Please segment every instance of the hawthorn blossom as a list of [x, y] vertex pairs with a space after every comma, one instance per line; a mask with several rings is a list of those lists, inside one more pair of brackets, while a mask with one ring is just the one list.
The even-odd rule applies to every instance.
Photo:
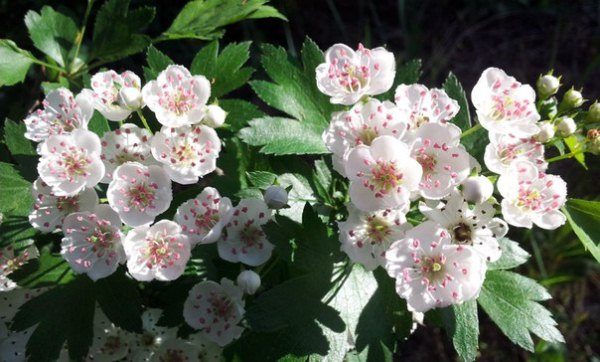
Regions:
[[353, 262], [362, 264], [368, 270], [373, 270], [380, 266], [385, 266], [385, 253], [393, 242], [402, 238], [409, 225], [406, 222], [405, 214], [406, 208], [404, 210], [394, 209], [389, 209], [372, 212], [364, 212], [359, 210], [352, 205], [349, 205], [348, 210], [349, 214], [347, 220], [343, 222], [338, 222], [341, 250], [345, 252]]
[[189, 342], [178, 338], [170, 339], [161, 344], [149, 360], [151, 362], [180, 361], [198, 361], [199, 350], [196, 346]]
[[13, 245], [9, 245], [0, 249], [0, 292], [7, 292], [16, 288], [17, 288], [17, 284], [8, 277], [12, 273], [17, 270], [27, 262], [32, 259], [39, 257], [39, 252], [35, 245], [31, 245], [20, 251], [18, 255], [15, 254], [15, 250]]
[[105, 167], [101, 160], [101, 141], [95, 133], [81, 129], [76, 129], [68, 135], [51, 135], [39, 148], [40, 159], [37, 168], [40, 178], [52, 189], [52, 193], [57, 196], [74, 196], [86, 188], [94, 187], [104, 177]]
[[180, 277], [190, 256], [190, 244], [187, 236], [182, 233], [182, 229], [177, 223], [167, 220], [162, 220], [151, 226], [144, 225], [136, 227], [128, 233], [123, 243], [124, 248], [127, 258], [127, 267], [130, 273], [136, 280], [143, 281], [149, 281], [154, 279], [164, 281], [174, 280]]
[[64, 236], [61, 245], [61, 254], [76, 273], [85, 273], [94, 281], [108, 276], [115, 272], [119, 264], [125, 262], [125, 255], [121, 241], [123, 236], [120, 230], [122, 225], [119, 215], [108, 205], [103, 204], [96, 206], [93, 212], [78, 212], [68, 215], [65, 219], [63, 225]]
[[511, 164], [508, 170], [500, 176], [497, 182], [497, 186], [500, 193], [504, 198], [501, 203], [503, 216], [508, 224], [519, 227], [531, 228], [533, 223], [541, 228], [551, 230], [555, 229], [565, 223], [566, 219], [565, 215], [559, 211], [566, 201], [567, 185], [559, 176], [546, 174], [540, 171], [533, 163], [526, 161], [518, 161]]
[[204, 117], [206, 113], [206, 105], [211, 93], [211, 88], [210, 83], [207, 78], [201, 75], [193, 76], [185, 67], [178, 65], [170, 65], [158, 75], [157, 79], [149, 82], [143, 87], [142, 92], [143, 99], [145, 103], [155, 114], [158, 121], [165, 126], [170, 127], [177, 127], [194, 124], [200, 122]]
[[121, 360], [128, 356], [131, 340], [131, 335], [116, 327], [105, 315], [100, 308], [96, 308], [94, 316], [93, 335], [93, 339], [87, 356], [86, 361], [102, 362], [104, 361], [108, 362]]
[[154, 220], [156, 216], [167, 210], [172, 200], [171, 182], [166, 174], [161, 167], [154, 165], [146, 166], [136, 162], [126, 162], [115, 170], [113, 174], [113, 179], [108, 186], [107, 195], [108, 201], [110, 205], [119, 215], [123, 222], [127, 225], [134, 227], [150, 223]]
[[386, 253], [386, 268], [390, 276], [396, 279], [396, 290], [399, 296], [406, 299], [408, 310], [416, 312], [425, 312], [433, 308], [438, 308], [460, 303], [477, 297], [484, 281], [486, 269], [485, 261], [469, 246], [452, 244], [450, 233], [439, 225], [431, 221], [427, 221], [406, 232], [405, 238], [395, 242]]
[[490, 132], [504, 134], [512, 134], [518, 137], [526, 137], [535, 135], [540, 131], [536, 123], [540, 118], [535, 105], [536, 94], [531, 86], [522, 84], [513, 77], [507, 75], [503, 70], [496, 68], [488, 68], [483, 73], [471, 93], [471, 99], [476, 109], [478, 119], [482, 126]]
[[216, 161], [219, 155], [221, 148], [221, 142], [215, 130], [205, 125], [194, 125], [190, 126], [183, 126], [175, 128], [163, 127], [160, 132], [156, 133], [151, 141], [151, 150], [155, 159], [162, 164], [164, 169], [172, 180], [181, 184], [190, 184], [197, 183], [200, 178], [212, 172], [216, 169]]
[[493, 183], [485, 176], [480, 175], [478, 176], [471, 176], [464, 180], [462, 184], [462, 194], [466, 201], [471, 202], [477, 204], [483, 203], [492, 197], [494, 189]]
[[183, 314], [186, 323], [195, 329], [200, 330], [206, 338], [222, 347], [239, 338], [244, 328], [238, 325], [242, 319], [245, 312], [244, 308], [243, 291], [230, 280], [222, 278], [220, 284], [212, 281], [204, 281], [197, 284], [190, 290], [188, 297], [184, 303]]
[[143, 333], [133, 335], [132, 341], [130, 343], [130, 360], [136, 362], [145, 362], [149, 361], [159, 348], [166, 342], [177, 338], [177, 328], [164, 327], [157, 324], [163, 312], [159, 309], [149, 308], [144, 311], [141, 318]]
[[215, 343], [210, 341], [204, 336], [203, 332], [199, 332], [189, 336], [189, 340], [192, 344], [198, 348], [198, 353], [197, 357], [199, 361], [206, 362], [220, 362], [223, 350], [220, 346]]
[[239, 288], [241, 288], [244, 293], [251, 295], [255, 294], [258, 289], [260, 288], [261, 284], [261, 280], [260, 275], [255, 272], [251, 270], [245, 270], [239, 273], [236, 282]]
[[333, 113], [329, 127], [324, 131], [322, 137], [324, 142], [327, 147], [333, 154], [333, 163], [334, 167], [340, 174], [345, 175], [344, 166], [348, 154], [351, 149], [359, 145], [363, 145], [370, 146], [373, 140], [382, 135], [388, 135], [400, 139], [406, 130], [407, 126], [402, 113], [396, 108], [394, 104], [388, 101], [382, 102], [376, 99], [369, 99], [367, 102], [355, 104], [351, 110]]
[[217, 244], [219, 256], [226, 261], [234, 262], [240, 262], [252, 266], [257, 266], [262, 264], [270, 258], [274, 247], [267, 239], [262, 227], [265, 224], [271, 219], [271, 212], [263, 200], [257, 199], [243, 199], [233, 210], [231, 219], [225, 227], [225, 230]]
[[26, 354], [26, 346], [33, 332], [37, 328], [34, 326], [21, 331], [9, 331], [7, 337], [0, 341], [0, 361], [17, 362], [24, 362], [28, 361]]
[[317, 88], [323, 93], [331, 97], [331, 103], [336, 104], [351, 105], [358, 102], [364, 96], [371, 96], [383, 93], [391, 88], [396, 73], [394, 54], [380, 47], [371, 50], [364, 48], [360, 43], [356, 51], [343, 44], [335, 44], [325, 52], [325, 63], [320, 64], [316, 69]]
[[459, 192], [455, 191], [450, 195], [445, 203], [440, 203], [440, 206], [436, 208], [431, 208], [421, 205], [419, 209], [428, 219], [433, 221], [448, 231], [453, 244], [472, 246], [473, 251], [477, 253], [484, 259], [491, 263], [498, 260], [502, 253], [498, 240], [506, 235], [508, 228], [504, 221], [495, 217], [495, 210], [492, 204], [487, 202], [475, 205], [471, 208], [467, 202]]
[[181, 226], [183, 234], [187, 236], [191, 245], [215, 243], [220, 237], [223, 227], [228, 223], [231, 218], [232, 206], [230, 199], [226, 197], [221, 197], [218, 191], [211, 187], [207, 187], [195, 198], [187, 201], [179, 206], [175, 215], [174, 220]]
[[41, 142], [53, 135], [59, 135], [68, 134], [76, 129], [87, 129], [87, 125], [93, 114], [94, 110], [89, 99], [81, 93], [75, 98], [72, 92], [65, 88], [59, 88], [48, 93], [42, 103], [43, 108], [37, 110], [32, 113], [24, 120], [27, 130], [25, 133], [25, 137], [35, 142]]
[[96, 73], [91, 79], [91, 85], [92, 89], [86, 89], [82, 92], [92, 99], [94, 108], [100, 112], [104, 117], [111, 121], [121, 121], [125, 119], [134, 111], [142, 107], [141, 90], [141, 80], [136, 74], [130, 71], [126, 71], [119, 74], [112, 70]]
[[52, 189], [39, 177], [33, 184], [32, 189], [32, 194], [34, 201], [33, 208], [29, 216], [29, 221], [32, 226], [43, 233], [49, 233], [61, 227], [64, 219], [68, 215], [75, 212], [92, 211], [98, 203], [98, 196], [93, 188], [86, 188], [76, 195], [70, 196], [57, 196], [52, 193]]
[[362, 211], [374, 211], [384, 209], [404, 208], [409, 202], [410, 192], [418, 189], [423, 171], [420, 164], [410, 157], [409, 150], [406, 144], [390, 136], [381, 136], [372, 141], [371, 146], [359, 145], [350, 151], [345, 167], [346, 174], [350, 180], [350, 195], [352, 203]]
[[119, 129], [114, 131], [106, 132], [101, 139], [102, 151], [101, 158], [105, 166], [106, 174], [101, 182], [108, 183], [112, 180], [114, 170], [119, 166], [127, 162], [138, 162], [145, 165], [153, 164], [155, 162], [151, 155], [150, 142], [152, 135], [148, 130], [129, 123], [121, 125]]
[[396, 105], [403, 113], [408, 114], [408, 129], [407, 137], [411, 141], [415, 133], [421, 125], [428, 123], [438, 123], [445, 124], [454, 118], [460, 109], [457, 101], [449, 97], [445, 91], [441, 89], [429, 89], [425, 86], [420, 84], [410, 84], [412, 85], [401, 84], [396, 88], [395, 95], [395, 101]]
[[499, 134], [489, 133], [490, 142], [486, 147], [484, 157], [484, 161], [488, 169], [493, 172], [498, 174], [502, 174], [506, 172], [512, 163], [516, 160], [524, 160], [532, 162], [540, 171], [544, 171], [548, 167], [544, 157], [544, 146], [534, 136], [524, 137], [517, 137], [511, 134]]
[[471, 157], [460, 143], [460, 129], [452, 124], [443, 125], [435, 123], [428, 123], [421, 126], [415, 135], [416, 139], [411, 146], [411, 155], [423, 168], [422, 178], [419, 184], [419, 189], [422, 196], [429, 199], [439, 199], [448, 195], [458, 185], [469, 176], [471, 169]]

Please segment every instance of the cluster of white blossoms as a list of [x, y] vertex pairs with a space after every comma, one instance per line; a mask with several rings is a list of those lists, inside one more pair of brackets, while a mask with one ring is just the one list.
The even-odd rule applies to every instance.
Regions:
[[[356, 51], [337, 43], [326, 52], [325, 62], [317, 67], [316, 76], [319, 90], [331, 97], [331, 103], [347, 106], [345, 110], [332, 114], [330, 125], [323, 134], [323, 140], [333, 157], [333, 168], [349, 180], [350, 201], [347, 220], [339, 223], [341, 249], [354, 261], [371, 270], [382, 265], [395, 280], [397, 291], [414, 313], [477, 298], [484, 280], [488, 262], [498, 261], [502, 252], [498, 240], [506, 235], [509, 225], [532, 228], [532, 223], [548, 230], [563, 225], [566, 217], [558, 210], [565, 203], [566, 185], [559, 177], [545, 174], [544, 147], [538, 136], [541, 131], [534, 90], [495, 68], [486, 69], [472, 92], [471, 98], [480, 123], [489, 133], [490, 142], [486, 148], [484, 161], [489, 171], [500, 174], [497, 186], [501, 197], [501, 212], [506, 222], [497, 216], [493, 182], [481, 174], [481, 166], [460, 143], [463, 131], [452, 122], [461, 107], [443, 89], [432, 89], [420, 84], [401, 84], [396, 89], [393, 101], [373, 98], [391, 89], [395, 75], [394, 55], [382, 48], [370, 50], [360, 45]], [[409, 223], [406, 215], [410, 210], [413, 216]]]
[[[181, 185], [196, 184], [200, 179], [216, 170], [222, 142], [214, 128], [223, 126], [227, 113], [216, 104], [207, 104], [211, 93], [211, 84], [204, 76], [192, 74], [182, 66], [172, 64], [144, 86], [137, 75], [127, 70], [120, 74], [111, 70], [98, 73], [91, 78], [91, 87], [75, 96], [64, 87], [49, 93], [39, 109], [25, 119], [27, 138], [38, 143], [39, 164], [37, 168], [39, 175], [32, 188], [34, 203], [29, 219], [32, 226], [43, 233], [62, 233], [61, 254], [75, 273], [85, 274], [94, 281], [111, 275], [122, 265], [126, 266], [129, 276], [139, 281], [171, 281], [181, 277], [196, 245], [216, 243], [221, 259], [253, 267], [261, 265], [271, 257], [273, 246], [266, 238], [261, 226], [270, 220], [272, 212], [263, 200], [242, 200], [235, 206], [214, 188], [206, 187], [195, 197], [179, 205], [172, 205], [174, 193]], [[240, 336], [243, 328], [239, 323], [244, 313], [242, 295], [254, 293], [260, 285], [260, 277], [249, 269], [240, 274], [237, 283], [222, 279], [221, 284], [205, 281], [193, 288], [186, 304], [186, 321], [199, 331], [197, 338], [223, 346]], [[153, 339], [146, 335], [137, 343], [97, 312], [97, 336], [90, 352], [90, 360], [119, 360], [136, 349], [145, 350], [140, 360], [198, 360], [198, 349], [174, 337]], [[34, 247], [17, 255], [11, 250], [0, 250], [0, 291], [14, 289], [17, 285], [5, 276], [37, 254]], [[111, 122], [111, 129], [100, 136], [87, 128], [95, 110]], [[141, 111], [148, 107], [162, 127], [154, 133]], [[143, 127], [128, 122], [136, 113]], [[170, 209], [173, 219], [160, 219]]]

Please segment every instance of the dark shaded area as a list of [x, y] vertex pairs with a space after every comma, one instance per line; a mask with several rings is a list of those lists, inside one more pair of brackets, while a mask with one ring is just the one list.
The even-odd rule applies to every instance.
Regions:
[[[255, 41], [252, 63], [259, 68], [257, 43], [266, 42], [282, 45], [293, 54], [308, 35], [324, 49], [337, 41], [354, 45], [362, 41], [366, 46], [386, 45], [401, 60], [422, 58], [424, 66], [423, 83], [439, 87], [450, 70], [456, 74], [468, 92], [475, 83], [482, 70], [491, 65], [500, 67], [524, 82], [533, 83], [539, 74], [551, 69], [563, 76], [563, 82], [582, 87], [585, 98], [594, 99], [600, 97], [600, 1], [562, 1], [540, 0], [485, 1], [449, 0], [430, 1], [376, 0], [276, 0], [272, 3], [290, 19], [289, 23], [271, 19], [230, 26], [225, 37], [225, 42], [251, 40]], [[573, 234], [564, 228], [559, 232], [514, 232], [510, 235], [532, 253], [532, 259], [521, 271], [547, 285], [555, 299], [547, 304], [554, 313], [567, 340], [566, 346], [553, 347], [539, 342], [535, 356], [512, 345], [481, 312], [481, 346], [482, 360], [564, 360], [583, 361], [599, 357], [600, 323], [600, 275], [597, 265], [583, 249]], [[28, 9], [38, 10], [46, 3], [80, 20], [85, 7], [85, 1], [0, 0], [0, 37], [12, 39], [23, 48], [32, 50], [22, 18]], [[430, 326], [420, 329], [406, 341], [398, 343], [404, 360], [430, 360], [433, 354], [441, 361], [453, 359], [452, 346], [439, 329]], [[599, 158], [588, 156], [589, 173], [574, 161], [565, 161], [551, 167], [550, 172], [560, 174], [569, 183], [571, 197], [598, 198], [600, 171]], [[21, 120], [41, 95], [39, 86], [42, 79], [32, 73], [26, 84], [0, 90], [0, 120], [6, 116]], [[157, 17], [148, 32], [156, 36], [168, 26], [185, 1], [148, 1], [132, 0], [133, 5], [151, 4], [158, 7]], [[188, 65], [202, 43], [196, 41], [159, 43], [158, 47], [178, 62]], [[113, 66], [117, 69], [128, 68], [140, 73], [145, 57], [140, 54]], [[239, 95], [258, 101], [247, 88], [237, 91]]]

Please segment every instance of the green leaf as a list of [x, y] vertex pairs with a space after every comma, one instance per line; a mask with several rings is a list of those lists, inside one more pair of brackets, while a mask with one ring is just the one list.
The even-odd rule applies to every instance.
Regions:
[[324, 160], [316, 160], [314, 164], [313, 179], [314, 184], [317, 192], [320, 197], [327, 202], [331, 202], [330, 190], [332, 183], [332, 175], [330, 170], [327, 164]]
[[455, 99], [458, 103], [460, 109], [459, 111], [452, 121], [455, 124], [460, 127], [463, 132], [471, 127], [471, 119], [469, 109], [469, 105], [466, 94], [464, 90], [457, 77], [451, 72], [450, 72], [443, 85], [443, 88], [450, 98]]
[[280, 155], [299, 154], [324, 154], [329, 153], [322, 140], [319, 128], [287, 118], [273, 117], [264, 117], [249, 121], [250, 127], [244, 128], [239, 133], [240, 138], [246, 143], [253, 146], [262, 146], [259, 151], [266, 154]]
[[249, 181], [253, 186], [261, 189], [265, 189], [272, 185], [277, 178], [277, 175], [270, 172], [262, 171], [254, 171], [252, 172], [248, 172], [247, 175]]
[[125, 330], [138, 333], [142, 333], [142, 301], [136, 286], [136, 282], [126, 276], [124, 270], [120, 270], [107, 277], [99, 280], [94, 283], [94, 292], [99, 305], [102, 310], [112, 323]]
[[486, 164], [483, 162], [483, 158], [485, 151], [486, 146], [489, 142], [488, 133], [484, 128], [480, 128], [462, 138], [461, 139], [461, 143], [465, 148], [471, 156], [475, 157], [481, 164]]
[[177, 16], [169, 28], [163, 33], [163, 37], [169, 39], [192, 38], [207, 40], [213, 40], [221, 37], [224, 32], [223, 27], [230, 24], [251, 18], [277, 17], [281, 19], [282, 15], [277, 12], [272, 11], [270, 6], [264, 6], [269, 0], [249, 0], [245, 1], [233, 0], [195, 0], [187, 3]]
[[12, 40], [0, 39], [0, 86], [8, 86], [23, 82], [32, 63], [35, 58], [28, 52], [19, 48]]
[[[582, 150], [585, 146], [585, 138], [582, 136], [574, 135], [564, 138], [564, 142], [568, 147], [571, 152], [578, 152]], [[585, 154], [582, 152], [575, 155], [574, 158], [587, 170], [587, 166], [585, 162]]]
[[30, 300], [21, 306], [13, 321], [12, 328], [19, 331], [36, 326], [27, 344], [27, 352], [28, 360], [37, 361], [56, 361], [66, 340], [69, 355], [72, 360], [82, 360], [86, 355], [93, 338], [93, 320], [95, 305], [93, 282], [86, 276], [79, 276], [78, 278], [67, 284], [56, 287], [35, 298]]
[[249, 19], [254, 19], [273, 18], [277, 18], [286, 21], [288, 21], [288, 19], [276, 9], [274, 7], [266, 5], [262, 5], [259, 9], [252, 13], [246, 18]]
[[129, 9], [130, 0], [107, 0], [100, 9], [96, 17], [93, 36], [92, 58], [97, 58], [103, 61], [114, 61], [142, 51], [150, 45], [151, 39], [147, 36], [139, 33], [142, 29], [152, 22], [155, 15], [155, 7], [141, 7], [134, 10]]
[[190, 68], [191, 74], [197, 74], [206, 76], [211, 82], [211, 97], [218, 98], [242, 86], [247, 83], [255, 69], [248, 67], [242, 67], [250, 57], [249, 48], [252, 42], [234, 43], [228, 44], [219, 55], [218, 48], [218, 42], [214, 41], [200, 50], [193, 60]]
[[546, 341], [553, 343], [564, 342], [564, 338], [556, 327], [557, 324], [549, 311], [537, 302], [551, 298], [547, 291], [533, 280], [512, 272], [500, 270], [488, 271], [478, 301], [482, 308], [512, 342], [529, 351], [534, 351], [534, 344], [530, 334], [531, 332]]
[[256, 118], [260, 118], [266, 115], [254, 104], [244, 100], [234, 99], [223, 99], [219, 101], [219, 106], [227, 112], [227, 116], [225, 121], [231, 131], [236, 132], [248, 125], [248, 121]]
[[4, 141], [13, 158], [17, 162], [20, 173], [29, 181], [34, 181], [37, 177], [37, 168], [38, 156], [32, 143], [24, 135], [26, 131], [26, 125], [22, 122], [17, 123], [7, 118], [4, 123]]
[[31, 193], [31, 183], [23, 179], [15, 169], [13, 165], [0, 162], [0, 212], [5, 213], [9, 213], [13, 215], [28, 215], [33, 203], [33, 199]]
[[31, 9], [25, 16], [25, 23], [35, 47], [57, 62], [61, 67], [65, 68], [69, 63], [69, 53], [78, 34], [77, 26], [73, 19], [55, 10], [48, 6], [44, 6], [39, 14]]
[[45, 247], [40, 250], [40, 254], [39, 258], [33, 259], [28, 262], [22, 267], [11, 274], [11, 279], [15, 281], [20, 286], [28, 288], [35, 288], [47, 286], [54, 286], [68, 283], [73, 280], [74, 275], [69, 265], [60, 254], [51, 252], [50, 247]]
[[395, 95], [395, 91], [398, 85], [403, 84], [410, 84], [417, 83], [421, 77], [422, 71], [422, 61], [419, 59], [413, 59], [401, 65], [397, 66], [395, 78], [392, 86], [389, 91], [377, 97], [383, 100], [388, 100], [393, 99]]
[[146, 81], [148, 81], [156, 79], [159, 73], [166, 69], [168, 66], [174, 64], [174, 61], [165, 54], [152, 45], [148, 48], [146, 56], [148, 67], [143, 67]]
[[501, 257], [496, 261], [488, 264], [488, 270], [511, 269], [523, 264], [530, 258], [530, 254], [520, 247], [518, 243], [507, 238], [502, 238], [498, 240], [500, 247], [502, 251]]
[[107, 119], [98, 111], [94, 111], [94, 113], [88, 125], [88, 129], [97, 134], [101, 138], [106, 132], [110, 131], [110, 127]]
[[479, 323], [477, 311], [477, 303], [474, 299], [458, 305], [454, 305], [446, 309], [451, 315], [448, 322], [449, 332], [451, 336], [454, 348], [463, 361], [473, 361], [477, 358], [479, 330]]
[[591, 253], [598, 262], [600, 262], [600, 231], [599, 225], [600, 223], [600, 202], [577, 199], [569, 199], [562, 210], [565, 214], [573, 230], [586, 249]]
[[303, 214], [306, 203], [314, 204], [317, 201], [309, 182], [303, 175], [287, 173], [279, 176], [278, 179], [279, 186], [285, 189], [291, 188], [288, 193], [288, 202], [289, 208], [279, 210], [280, 214], [298, 222], [302, 222]]

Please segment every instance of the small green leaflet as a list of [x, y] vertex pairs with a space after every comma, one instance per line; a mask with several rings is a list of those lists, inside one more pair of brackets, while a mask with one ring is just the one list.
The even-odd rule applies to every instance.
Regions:
[[78, 34], [78, 29], [76, 24], [73, 19], [61, 13], [54, 10], [48, 6], [44, 6], [39, 14], [31, 9], [25, 16], [25, 23], [29, 31], [30, 37], [37, 48], [55, 61], [63, 68], [67, 67], [70, 59], [69, 54]]
[[219, 101], [219, 106], [224, 109], [227, 113], [225, 124], [229, 126], [229, 131], [236, 132], [248, 125], [248, 121], [252, 119], [264, 117], [265, 115], [256, 105], [247, 101], [238, 99], [223, 99]]
[[538, 302], [552, 298], [545, 289], [533, 280], [512, 272], [501, 270], [492, 270], [487, 272], [485, 281], [478, 299], [479, 304], [483, 309], [509, 339], [514, 343], [529, 351], [534, 351], [534, 344], [530, 334], [531, 332], [546, 341], [553, 343], [564, 343], [564, 338], [556, 327], [557, 323], [553, 319], [551, 313]]
[[0, 162], [0, 191], [0, 212], [5, 213], [9, 213], [13, 215], [28, 215], [33, 203], [33, 199], [31, 193], [31, 183], [23, 179], [15, 169], [13, 165]]
[[450, 72], [443, 85], [443, 89], [445, 90], [449, 97], [457, 101], [460, 108], [459, 112], [457, 114], [451, 122], [455, 124], [460, 127], [463, 132], [471, 127], [471, 119], [469, 109], [469, 104], [464, 90], [457, 77], [451, 72]]
[[600, 230], [598, 226], [600, 223], [600, 202], [576, 199], [569, 199], [562, 210], [565, 214], [573, 230], [584, 246], [594, 257], [599, 263], [600, 261]]
[[507, 238], [502, 238], [498, 240], [500, 247], [502, 251], [501, 257], [496, 261], [488, 264], [488, 270], [511, 269], [516, 267], [526, 262], [529, 258], [530, 254], [520, 247], [518, 243]]
[[106, 132], [110, 131], [110, 127], [108, 122], [106, 118], [98, 111], [94, 111], [93, 115], [89, 122], [88, 127], [89, 130], [95, 133], [101, 138]]
[[171, 59], [165, 54], [152, 45], [147, 50], [146, 58], [148, 66], [149, 67], [143, 66], [144, 76], [147, 82], [156, 79], [159, 73], [166, 69], [170, 65], [174, 64], [173, 60]]
[[474, 361], [477, 357], [479, 333], [479, 323], [477, 311], [477, 302], [473, 299], [460, 304], [454, 305], [443, 310], [446, 321], [448, 332], [451, 336], [454, 348], [462, 361]]
[[254, 171], [252, 172], [247, 172], [247, 176], [249, 181], [253, 186], [261, 189], [265, 189], [272, 185], [275, 181], [277, 179], [277, 175], [270, 172], [264, 171]]
[[18, 168], [23, 177], [29, 181], [33, 182], [38, 177], [36, 168], [38, 160], [38, 156], [32, 143], [24, 135], [26, 131], [26, 125], [22, 122], [17, 123], [7, 118], [4, 123], [4, 142], [13, 158], [18, 165]]
[[[583, 136], [574, 134], [564, 139], [564, 143], [569, 147], [570, 152], [580, 152], [585, 145], [585, 140], [584, 142]], [[582, 152], [575, 155], [574, 157], [587, 171], [587, 166], [585, 162], [585, 154]]]
[[221, 37], [224, 33], [223, 27], [227, 25], [247, 19], [252, 19], [272, 17], [286, 20], [275, 8], [265, 5], [269, 0], [249, 0], [245, 1], [233, 0], [195, 0], [187, 3], [185, 7], [181, 10], [169, 28], [163, 33], [162, 37], [168, 39], [194, 38], [205, 40], [213, 40]]
[[8, 86], [23, 82], [32, 63], [35, 58], [28, 52], [18, 47], [12, 40], [0, 39], [0, 86]]

